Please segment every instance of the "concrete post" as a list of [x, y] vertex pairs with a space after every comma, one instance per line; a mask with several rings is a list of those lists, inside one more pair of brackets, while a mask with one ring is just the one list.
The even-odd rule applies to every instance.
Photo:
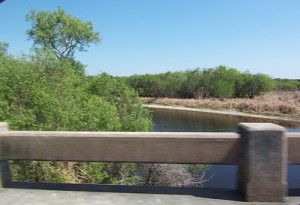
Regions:
[[[1, 183], [3, 188], [6, 188], [10, 187], [11, 182], [12, 182], [11, 178], [11, 174], [8, 160], [0, 160], [0, 164], [1, 178]], [[8, 125], [6, 122], [0, 122], [0, 132], [3, 131], [7, 131], [9, 130]], [[2, 143], [0, 140], [0, 156], [1, 154]]]
[[4, 122], [0, 122], [0, 131], [8, 131], [8, 123]]
[[240, 123], [238, 126], [238, 132], [241, 136], [241, 156], [239, 164], [238, 179], [238, 186], [240, 190], [245, 197], [247, 201], [274, 202], [283, 201], [287, 194], [287, 140], [285, 136], [285, 130], [283, 127], [270, 123]]

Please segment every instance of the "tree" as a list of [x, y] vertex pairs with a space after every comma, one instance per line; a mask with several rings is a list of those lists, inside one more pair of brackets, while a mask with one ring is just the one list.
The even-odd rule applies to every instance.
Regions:
[[6, 43], [0, 42], [0, 56], [3, 56], [7, 54], [8, 44]]
[[[88, 77], [82, 77], [73, 72], [73, 67], [70, 61], [60, 60], [55, 57], [53, 53], [41, 50], [30, 56], [23, 56], [20, 58], [8, 55], [0, 56], [0, 121], [5, 121], [9, 123], [11, 130], [21, 130], [90, 131], [148, 131], [151, 126], [150, 114], [143, 107], [136, 93], [123, 83], [110, 76], [103, 74], [98, 76]], [[16, 161], [11, 164], [14, 180], [20, 181], [59, 182], [127, 184], [137, 183], [138, 179], [134, 174], [135, 170], [135, 165], [131, 164], [124, 164], [89, 162], [91, 163], [65, 162], [22, 161]]]
[[300, 84], [300, 82], [298, 80], [286, 79], [275, 79], [277, 90], [292, 91], [299, 90]]
[[137, 94], [134, 90], [129, 88], [122, 79], [115, 78], [105, 73], [97, 75], [88, 77], [87, 81], [89, 93], [99, 97], [112, 104], [117, 108], [119, 118], [122, 124], [120, 130], [125, 131], [148, 131], [151, 126], [150, 115], [148, 111], [144, 109], [142, 104]]
[[236, 80], [235, 78], [237, 71], [236, 69], [225, 67], [227, 66], [218, 66], [213, 72], [213, 77], [211, 83], [212, 85], [213, 83], [212, 90], [211, 89], [213, 97], [224, 98], [229, 98], [233, 96], [234, 92], [234, 85]]
[[233, 96], [233, 83], [220, 79], [222, 80], [217, 80], [214, 85], [213, 90], [214, 97], [217, 97], [222, 99], [225, 98], [229, 98]]
[[160, 81], [164, 82], [165, 86], [164, 87], [164, 94], [165, 96], [173, 98], [180, 97], [182, 98], [184, 94], [182, 93], [185, 93], [182, 88], [187, 79], [185, 74], [182, 72], [168, 72], [161, 75], [162, 80]]
[[244, 79], [243, 92], [244, 93], [251, 99], [255, 97], [256, 96], [263, 94], [275, 88], [275, 81], [270, 77], [264, 74], [253, 74], [255, 75], [246, 72], [244, 75]]
[[93, 31], [93, 24], [89, 21], [84, 22], [79, 19], [68, 14], [63, 10], [63, 9], [59, 8], [53, 12], [43, 11], [39, 11], [31, 10], [27, 16], [26, 15], [26, 20], [32, 24], [32, 26], [27, 32], [28, 38], [34, 41], [34, 46], [37, 48], [48, 49], [52, 51], [58, 59], [67, 58], [72, 58], [76, 50], [81, 52], [86, 51], [86, 47], [88, 47], [92, 43], [100, 43], [99, 33]]

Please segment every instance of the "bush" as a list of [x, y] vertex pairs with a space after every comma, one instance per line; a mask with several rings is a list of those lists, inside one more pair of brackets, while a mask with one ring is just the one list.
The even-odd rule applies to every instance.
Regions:
[[[148, 131], [151, 126], [151, 121], [149, 113], [143, 108], [136, 93], [129, 88], [123, 83], [107, 75], [101, 75], [93, 78], [92, 83], [84, 76], [79, 76], [74, 72], [72, 63], [68, 60], [57, 60], [51, 53], [45, 52], [41, 52], [29, 57], [16, 58], [5, 54], [1, 54], [0, 59], [0, 121], [7, 121], [10, 125], [10, 129], [15, 130], [78, 131], [121, 131], [125, 130], [132, 131]], [[105, 182], [112, 183], [130, 183], [137, 179], [131, 175], [135, 166], [129, 164], [122, 166], [116, 164], [98, 163], [49, 162], [30, 162], [18, 161], [12, 164], [13, 176], [15, 180], [20, 180], [44, 182], [79, 182], [83, 181], [95, 183]], [[92, 92], [91, 87], [102, 88], [102, 93]], [[120, 178], [126, 175], [125, 179]], [[115, 168], [114, 172], [110, 171]]]
[[147, 74], [145, 75], [135, 75], [128, 77], [124, 77], [127, 84], [137, 91], [141, 97], [157, 97], [180, 98], [205, 98], [209, 97], [222, 98], [254, 98], [255, 96], [263, 94], [275, 88], [275, 81], [267, 75], [261, 74], [251, 74], [247, 72], [242, 73], [234, 68], [229, 68], [225, 66], [219, 66], [215, 68], [189, 70], [182, 72], [170, 72], [152, 75]]

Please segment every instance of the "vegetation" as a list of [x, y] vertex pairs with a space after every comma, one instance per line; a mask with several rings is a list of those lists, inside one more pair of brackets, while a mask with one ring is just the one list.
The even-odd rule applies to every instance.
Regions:
[[[93, 43], [100, 43], [100, 34], [94, 31], [92, 22], [83, 22], [79, 19], [71, 16], [59, 8], [52, 12], [31, 10], [26, 17], [27, 21], [31, 22], [31, 27], [27, 32], [28, 38], [34, 41], [34, 53], [17, 57], [7, 54], [8, 44], [0, 42], [0, 121], [8, 121], [11, 130], [96, 131], [149, 131], [151, 124], [151, 117], [148, 111], [144, 109], [139, 96], [150, 97], [189, 98], [184, 103], [182, 99], [174, 99], [170, 101], [163, 99], [144, 98], [145, 102], [154, 101], [159, 104], [176, 105], [184, 105], [190, 107], [209, 107], [215, 109], [232, 108], [244, 111], [276, 112], [287, 114], [299, 114], [299, 98], [285, 96], [277, 100], [285, 101], [277, 105], [270, 103], [261, 103], [265, 92], [276, 89], [290, 91], [300, 90], [300, 80], [273, 79], [263, 74], [242, 73], [235, 69], [222, 66], [216, 68], [188, 70], [183, 72], [170, 72], [153, 75], [136, 75], [128, 77], [119, 78], [103, 73], [93, 76], [86, 76], [84, 65], [75, 59], [74, 55], [76, 51], [85, 51], [88, 46]], [[201, 186], [205, 180], [204, 173], [209, 167], [202, 165], [108, 163], [50, 162], [36, 161], [14, 161], [12, 164], [14, 180], [48, 182], [102, 183], [107, 184], [133, 184], [179, 186]], [[231, 98], [247, 98], [238, 103]]]
[[193, 108], [205, 108], [221, 110], [233, 110], [251, 113], [271, 115], [286, 115], [290, 118], [300, 120], [299, 116], [300, 112], [299, 107], [299, 98], [300, 80], [280, 79], [275, 79], [263, 74], [253, 74], [246, 72], [242, 73], [235, 69], [222, 66], [209, 69], [198, 69], [179, 72], [172, 72], [150, 75], [135, 75], [123, 78], [127, 83], [138, 92], [143, 99], [144, 103], [152, 103], [171, 106], [183, 106]]
[[[83, 77], [79, 76], [73, 71], [72, 66], [69, 61], [59, 60], [50, 53], [39, 52], [32, 56], [28, 57], [16, 58], [5, 54], [0, 57], [0, 121], [7, 121], [10, 125], [10, 129], [15, 130], [51, 130], [96, 131], [100, 130], [104, 131], [120, 131], [127, 130], [131, 127], [130, 131], [148, 131], [151, 126], [150, 114], [143, 107], [136, 93], [119, 80], [105, 74], [91, 77]], [[93, 183], [114, 183], [121, 180], [119, 176], [129, 176], [125, 179], [129, 181], [136, 177], [131, 175], [132, 169], [132, 164], [125, 164], [121, 166], [98, 163], [90, 163], [82, 164], [78, 163], [46, 162], [20, 162], [13, 164], [15, 180], [43, 181], [48, 180], [57, 182], [60, 181], [81, 181]], [[101, 81], [109, 84], [108, 86], [102, 87]], [[88, 179], [82, 177], [83, 173], [88, 174]], [[115, 176], [110, 170], [115, 167]], [[97, 89], [97, 92], [91, 88]]]
[[27, 30], [28, 39], [33, 40], [33, 47], [37, 50], [47, 50], [54, 54], [58, 59], [62, 59], [70, 61], [74, 71], [79, 75], [84, 76], [84, 66], [81, 62], [74, 60], [74, 54], [76, 50], [81, 52], [86, 51], [86, 47], [89, 47], [92, 43], [97, 44], [101, 42], [100, 35], [99, 33], [94, 31], [92, 23], [90, 21], [84, 22], [77, 18], [73, 17], [67, 14], [63, 9], [59, 8], [53, 12], [43, 11], [39, 11], [31, 10], [26, 17], [26, 20], [31, 23], [31, 28]]
[[283, 116], [291, 119], [300, 120], [300, 110], [299, 106], [300, 100], [300, 91], [280, 91], [276, 92], [272, 92], [259, 96], [257, 96], [252, 99], [233, 98], [229, 99], [208, 98], [202, 99], [203, 98], [193, 99], [181, 99], [159, 98], [142, 98], [145, 104], [154, 104], [172, 106], [182, 106], [192, 108], [202, 108], [216, 110], [222, 110], [237, 111], [249, 113], [270, 115], [277, 116]]
[[[99, 34], [93, 31], [91, 22], [83, 22], [65, 13], [62, 9], [58, 8], [55, 12], [39, 11], [31, 11], [27, 16], [27, 20], [32, 23], [32, 27], [27, 32], [29, 39], [33, 39], [35, 48], [33, 54], [17, 57], [7, 54], [8, 43], [0, 43], [0, 121], [8, 122], [11, 130], [77, 131], [149, 131], [151, 127], [151, 117], [149, 113], [142, 105], [137, 92], [130, 88], [122, 79], [113, 77], [105, 73], [94, 76], [86, 76], [84, 66], [74, 58], [75, 50], [83, 51], [91, 43], [96, 43], [100, 41]], [[144, 164], [118, 163], [106, 163], [92, 162], [88, 163], [68, 162], [22, 161], [12, 161], [11, 166], [14, 180], [21, 181], [50, 182], [93, 183], [110, 184], [147, 184], [144, 180], [150, 178], [139, 170], [146, 170], [148, 165]], [[195, 176], [189, 173], [187, 165], [175, 165], [170, 180], [177, 182], [181, 175], [188, 176], [191, 181], [198, 181]], [[159, 172], [154, 170], [151, 176], [152, 184], [166, 185], [166, 180], [159, 180]], [[196, 167], [199, 173], [207, 167]], [[151, 165], [157, 168], [168, 165]], [[178, 182], [168, 184], [178, 186]]]
[[[125, 78], [126, 82], [139, 93], [141, 97], [157, 97], [180, 98], [225, 98], [254, 98], [254, 97], [265, 93], [276, 88], [276, 82], [274, 79], [264, 74], [251, 74], [247, 72], [242, 73], [235, 69], [222, 66], [216, 67], [218, 68], [189, 70], [182, 72], [169, 72], [160, 74], [148, 75], [150, 74], [142, 75], [135, 75]], [[278, 83], [277, 84], [280, 87]]]
[[300, 80], [283, 79], [275, 79], [276, 83], [276, 88], [277, 86], [278, 90], [287, 91], [295, 91], [300, 90]]
[[83, 22], [79, 19], [68, 14], [62, 9], [58, 8], [57, 10], [52, 12], [44, 11], [39, 11], [31, 10], [27, 16], [26, 15], [26, 20], [32, 24], [32, 26], [27, 32], [28, 38], [33, 40], [35, 48], [49, 49], [53, 52], [58, 59], [65, 58], [73, 58], [76, 49], [80, 51], [86, 51], [86, 47], [87, 47], [92, 43], [100, 43], [99, 33], [93, 31], [93, 26], [91, 22]]
[[141, 184], [146, 185], [153, 185], [170, 186], [177, 187], [181, 186], [196, 187], [202, 187], [205, 182], [210, 179], [206, 174], [206, 170], [208, 170], [210, 166], [209, 165], [197, 164], [181, 165], [183, 164], [139, 164], [138, 169], [138, 173], [141, 178]]
[[[27, 16], [28, 21], [32, 22], [32, 28], [28, 30], [28, 37], [34, 41], [35, 49], [33, 54], [29, 56], [14, 57], [7, 53], [8, 44], [0, 43], [0, 121], [8, 121], [11, 130], [38, 130], [107, 131], [121, 131], [125, 130], [136, 131], [148, 131], [152, 125], [149, 113], [142, 106], [137, 94], [123, 82], [106, 74], [100, 74], [96, 76], [85, 76], [82, 64], [74, 59], [74, 50], [84, 51], [89, 44], [99, 42], [99, 34], [93, 31], [91, 22], [83, 22], [76, 18], [69, 16], [60, 8], [53, 12], [39, 11], [31, 11]], [[44, 181], [61, 182], [66, 181], [71, 182], [110, 183], [116, 183], [121, 180], [121, 176], [126, 176], [126, 182], [131, 183], [136, 177], [132, 175], [134, 168], [133, 164], [89, 163], [19, 161], [13, 163], [13, 172], [15, 180]]]

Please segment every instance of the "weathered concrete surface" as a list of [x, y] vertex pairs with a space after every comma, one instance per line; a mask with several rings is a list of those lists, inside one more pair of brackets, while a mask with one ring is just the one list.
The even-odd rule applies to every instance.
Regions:
[[259, 201], [264, 202], [283, 201], [287, 193], [287, 140], [285, 136], [285, 130], [283, 127], [269, 123], [240, 123], [238, 127], [238, 131], [241, 135], [242, 149], [239, 167], [239, 187], [245, 196], [247, 201]]
[[288, 143], [288, 163], [291, 164], [300, 164], [300, 154], [299, 150], [300, 144], [300, 133], [287, 133]]
[[[1, 178], [0, 183], [2, 187], [7, 187], [11, 181], [11, 174], [9, 164], [7, 160], [1, 160], [0, 158], [0, 174]], [[8, 123], [4, 122], [0, 122], [0, 132], [8, 131], [9, 129]], [[0, 138], [0, 156], [2, 156], [2, 143]]]
[[246, 202], [230, 200], [199, 197], [191, 195], [177, 195], [155, 194], [116, 193], [100, 192], [63, 191], [38, 190], [26, 189], [6, 189], [0, 188], [0, 204], [7, 205], [64, 205], [68, 204], [77, 205], [144, 205], [246, 205], [244, 204], [253, 205], [261, 204], [266, 205], [272, 204], [277, 205], [298, 205], [300, 202], [300, 197], [288, 197], [285, 202], [277, 202], [273, 203], [265, 202], [264, 203], [258, 202]]
[[0, 122], [0, 131], [7, 131], [8, 129], [8, 123], [4, 122]]
[[0, 133], [0, 159], [5, 160], [21, 159], [28, 160], [51, 160], [84, 161], [133, 162], [156, 163], [193, 163], [226, 164], [237, 164], [238, 158], [238, 149], [239, 135], [236, 133], [192, 132], [62, 132], [40, 131], [4, 131]]

